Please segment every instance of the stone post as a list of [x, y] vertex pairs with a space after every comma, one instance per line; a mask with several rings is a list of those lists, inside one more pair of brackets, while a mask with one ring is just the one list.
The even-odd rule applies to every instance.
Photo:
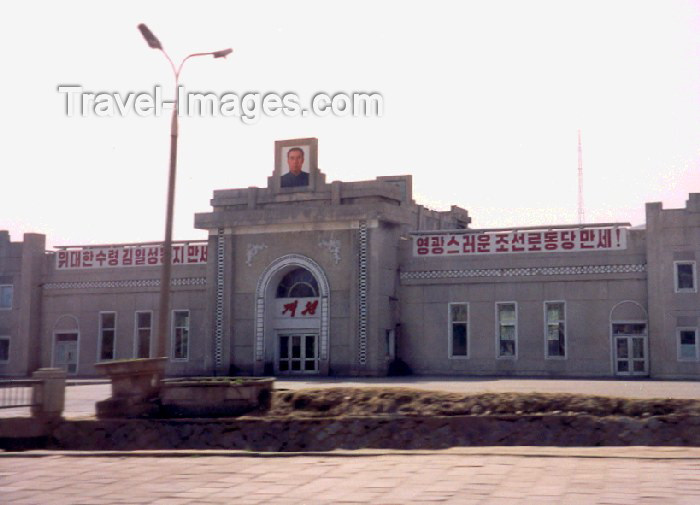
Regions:
[[112, 397], [96, 403], [96, 414], [98, 418], [142, 417], [156, 414], [158, 409], [156, 401], [159, 395], [161, 385], [160, 382], [164, 375], [165, 366], [168, 358], [164, 357], [157, 358], [144, 358], [107, 361], [95, 364], [95, 368], [110, 377], [112, 386]]
[[31, 413], [33, 417], [46, 418], [61, 418], [65, 405], [66, 371], [60, 368], [41, 368], [33, 373], [32, 378], [43, 382], [33, 387]]

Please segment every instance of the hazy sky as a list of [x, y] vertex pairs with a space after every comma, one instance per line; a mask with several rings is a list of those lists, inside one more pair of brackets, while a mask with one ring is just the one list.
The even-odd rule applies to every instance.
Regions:
[[304, 137], [319, 138], [319, 167], [331, 180], [368, 180], [380, 175], [413, 174], [415, 200], [439, 211], [455, 203], [469, 210], [476, 228], [577, 222], [577, 129], [583, 134], [586, 221], [644, 223], [644, 202], [661, 200], [666, 208], [683, 206], [689, 192], [700, 192], [700, 1], [593, 1], [360, 2], [10, 2], [0, 18], [0, 41], [3, 51], [0, 167], [3, 172], [0, 206], [0, 229], [9, 229], [14, 241], [26, 232], [46, 233], [49, 245], [92, 244], [162, 240], [169, 143], [169, 117], [66, 117], [64, 98], [56, 89], [61, 84], [80, 84], [88, 91], [134, 92], [151, 90], [155, 84], [172, 87], [171, 69], [160, 53], [147, 47], [135, 25], [146, 22], [175, 59], [192, 52], [234, 48], [227, 60], [202, 58], [188, 62], [181, 79], [189, 91], [297, 93], [304, 100], [319, 92], [375, 91], [384, 95], [384, 117], [264, 118], [250, 126], [234, 118], [182, 118], [175, 220], [175, 239], [204, 238], [204, 232], [193, 228], [194, 213], [207, 211], [213, 189], [264, 186], [274, 167], [274, 140]]

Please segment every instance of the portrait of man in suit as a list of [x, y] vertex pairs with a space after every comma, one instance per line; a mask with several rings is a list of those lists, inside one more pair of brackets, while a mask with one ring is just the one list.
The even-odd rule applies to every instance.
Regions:
[[309, 186], [309, 175], [308, 171], [304, 171], [305, 154], [303, 149], [300, 147], [292, 147], [287, 152], [287, 158], [288, 172], [280, 177], [280, 185], [282, 188], [301, 187]]

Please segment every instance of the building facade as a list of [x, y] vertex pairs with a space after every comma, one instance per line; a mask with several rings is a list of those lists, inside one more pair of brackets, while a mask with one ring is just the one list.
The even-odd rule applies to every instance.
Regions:
[[[455, 206], [444, 212], [431, 211], [413, 201], [411, 176], [379, 177], [372, 181], [327, 183], [317, 164], [317, 139], [296, 139], [275, 142], [275, 166], [265, 188], [214, 190], [210, 212], [195, 215], [195, 227], [207, 231], [209, 240], [174, 243], [172, 293], [167, 345], [169, 375], [385, 375], [400, 368], [417, 374], [600, 377], [700, 378], [699, 315], [696, 256], [700, 251], [700, 194], [691, 194], [685, 209], [664, 210], [659, 203], [646, 204], [646, 226], [633, 228], [623, 222], [479, 230], [471, 228], [468, 211]], [[28, 233], [22, 242], [11, 242], [7, 233], [0, 232], [0, 375], [24, 376], [40, 366], [58, 366], [77, 376], [96, 376], [95, 362], [154, 355], [162, 249], [158, 243], [65, 247], [46, 252], [44, 236]]]

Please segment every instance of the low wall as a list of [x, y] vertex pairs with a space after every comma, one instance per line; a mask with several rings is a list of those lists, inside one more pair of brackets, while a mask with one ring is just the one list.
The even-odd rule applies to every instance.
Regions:
[[391, 449], [436, 449], [457, 446], [497, 446], [501, 445], [566, 446], [642, 445], [651, 446], [700, 446], [700, 416], [667, 415], [644, 418], [578, 415], [491, 415], [487, 416], [399, 416], [347, 417], [306, 419], [296, 418], [269, 418], [149, 420], [67, 420], [54, 428], [49, 438], [48, 448], [70, 450], [202, 449], [228, 449], [262, 451], [326, 451], [336, 449], [382, 448]]
[[15, 417], [13, 418], [4, 418], [0, 419], [0, 449], [7, 450], [16, 450], [39, 449], [47, 447], [50, 443], [52, 434], [61, 424], [61, 420], [57, 419], [46, 419], [31, 417]]

